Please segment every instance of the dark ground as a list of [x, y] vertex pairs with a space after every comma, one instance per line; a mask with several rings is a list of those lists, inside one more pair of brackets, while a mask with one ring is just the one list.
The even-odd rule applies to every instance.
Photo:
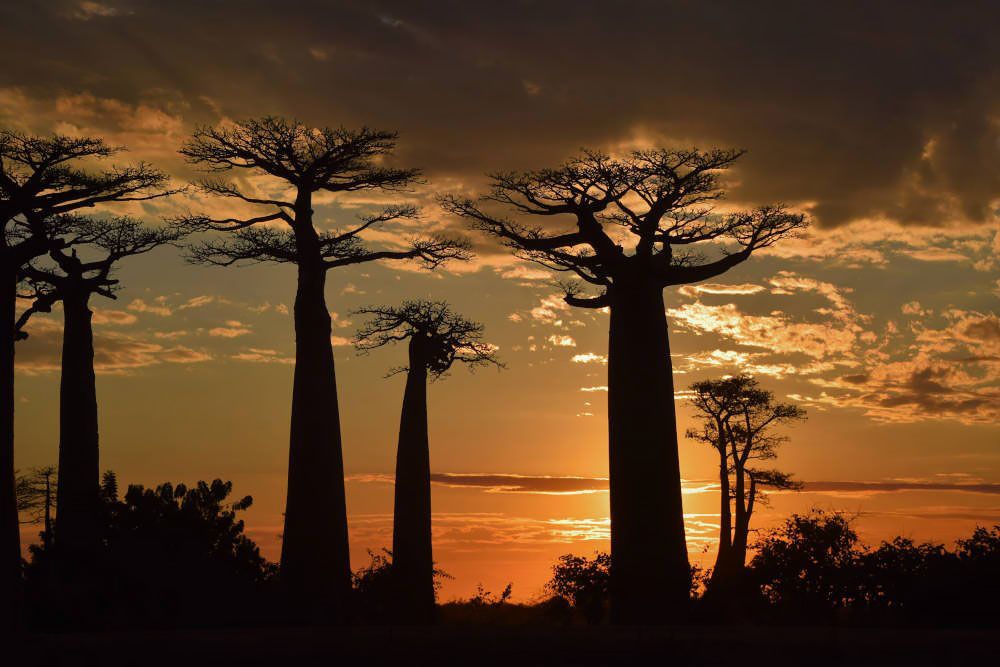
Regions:
[[714, 627], [637, 628], [585, 627], [484, 627], [441, 626], [428, 628], [357, 627], [353, 628], [282, 628], [199, 631], [164, 631], [94, 634], [26, 635], [14, 640], [14, 654], [21, 659], [8, 665], [126, 666], [291, 665], [494, 665], [678, 665], [702, 667], [714, 665], [955, 665], [972, 666], [996, 664], [1000, 650], [1000, 632], [994, 630]]

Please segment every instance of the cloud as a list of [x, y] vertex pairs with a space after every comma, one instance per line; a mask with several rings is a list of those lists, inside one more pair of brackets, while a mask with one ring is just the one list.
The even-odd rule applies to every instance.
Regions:
[[[387, 0], [376, 13], [352, 2], [290, 7], [275, 23], [271, 3], [261, 0], [240, 3], [240, 43], [219, 39], [214, 27], [234, 19], [226, 6], [181, 0], [169, 4], [129, 1], [128, 30], [116, 29], [122, 4], [89, 0], [48, 9], [13, 2], [3, 10], [10, 45], [4, 66], [9, 84], [34, 90], [94, 90], [135, 110], [152, 89], [180, 95], [191, 122], [271, 112], [401, 129], [406, 140], [405, 158], [433, 175], [477, 174], [496, 168], [550, 166], [583, 144], [600, 147], [662, 143], [746, 146], [750, 151], [730, 192], [734, 201], [801, 201], [824, 228], [861, 220], [893, 220], [908, 225], [978, 224], [993, 218], [998, 188], [995, 76], [1000, 58], [990, 30], [1000, 17], [992, 4], [977, 8], [976, 22], [959, 10], [946, 12], [897, 0], [866, 6], [827, 7], [784, 0], [768, 12], [736, 2], [721, 11], [711, 3], [587, 5], [586, 12], [567, 0], [495, 7], [457, 11], [450, 5], [418, 9], [400, 0]], [[352, 95], [347, 100], [332, 87], [304, 83], [352, 75]], [[557, 29], [576, 37], [556, 54], [544, 37]], [[14, 66], [15, 53], [44, 52], [48, 56]], [[701, 56], [678, 69], [675, 54], [696, 52]], [[818, 89], [817, 81], [839, 81], [836, 91]], [[718, 104], [719, 90], [740, 104]], [[115, 72], [117, 76], [94, 79], [93, 72]], [[593, 95], [593, 81], [601, 81], [602, 95]], [[76, 17], [72, 31], [57, 25]], [[121, 58], [137, 50], [149, 57]], [[183, 45], [169, 38], [184, 33]], [[593, 58], [596, 43], [604, 57]]]
[[154, 299], [153, 303], [148, 303], [140, 298], [133, 299], [127, 306], [128, 310], [141, 313], [148, 313], [163, 317], [171, 316], [173, 312], [171, 308], [166, 305], [166, 297], [161, 296]]
[[546, 281], [552, 279], [552, 273], [544, 268], [532, 265], [522, 263], [507, 267], [497, 267], [496, 269], [502, 278], [510, 280], [527, 281]]
[[589, 352], [586, 353], [576, 354], [570, 360], [575, 363], [590, 364], [592, 363], [607, 364], [607, 356]]
[[715, 333], [740, 344], [783, 353], [801, 353], [816, 359], [850, 353], [857, 342], [862, 329], [856, 324], [843, 325], [835, 322], [794, 322], [790, 316], [778, 311], [768, 315], [745, 315], [734, 303], [712, 306], [696, 302], [668, 309], [667, 315], [694, 333]]
[[756, 294], [765, 290], [763, 286], [751, 283], [733, 284], [701, 283], [703, 284], [687, 285], [681, 286], [678, 290], [680, 294], [691, 297], [696, 297], [701, 294], [722, 295], [749, 295]]
[[[205, 362], [213, 357], [207, 352], [177, 345], [169, 347], [134, 336], [108, 331], [104, 332], [98, 331], [95, 335], [95, 349], [94, 364], [96, 372], [103, 374], [118, 374], [163, 363], [190, 364]], [[61, 365], [61, 329], [57, 327], [48, 327], [40, 330], [33, 330], [28, 339], [18, 344], [16, 367], [19, 372], [33, 374], [58, 371]]]
[[86, 21], [97, 18], [107, 18], [117, 16], [123, 13], [119, 9], [107, 3], [103, 3], [90, 0], [83, 0], [74, 3], [71, 9], [65, 11], [64, 16], [75, 20]]
[[931, 314], [931, 311], [923, 308], [919, 301], [914, 300], [906, 303], [901, 307], [901, 312], [904, 314], [921, 316], [925, 317]]
[[936, 491], [996, 495], [1000, 495], [1000, 483], [973, 482], [969, 483], [958, 482], [888, 481], [817, 481], [804, 483], [803, 492], [809, 493], [867, 495], [913, 491]]
[[912, 258], [922, 261], [933, 262], [967, 262], [971, 259], [965, 254], [952, 249], [940, 248], [924, 248], [926, 249], [906, 250], [902, 252]]
[[547, 324], [556, 323], [571, 307], [566, 303], [562, 294], [551, 294], [541, 299], [540, 303], [529, 311], [529, 316], [536, 321]]
[[260, 363], [294, 364], [296, 360], [292, 357], [287, 357], [283, 356], [277, 351], [272, 349], [252, 348], [248, 348], [231, 356], [233, 360]]
[[191, 297], [178, 307], [178, 310], [182, 310], [200, 308], [216, 301], [216, 297], [208, 295], [198, 295], [200, 296]]
[[559, 347], [576, 347], [576, 341], [571, 336], [565, 335], [550, 335], [547, 339], [548, 342], [553, 345]]
[[[552, 495], [581, 495], [607, 492], [609, 488], [609, 480], [605, 477], [525, 475], [508, 473], [431, 473], [431, 484], [452, 488], [466, 488], [488, 493]], [[718, 484], [711, 480], [682, 480], [682, 492], [687, 495], [718, 491]], [[380, 473], [363, 474], [349, 475], [348, 481], [359, 483], [371, 483], [394, 484], [393, 475]]]
[[176, 330], [174, 331], [157, 331], [153, 333], [153, 336], [158, 339], [167, 340], [171, 340], [187, 336], [189, 331], [183, 330]]
[[929, 419], [948, 419], [968, 423], [993, 423], [1000, 418], [1000, 319], [994, 314], [950, 308], [937, 317], [945, 326], [930, 326], [924, 319], [911, 324], [913, 343], [892, 354], [875, 355], [864, 370], [831, 378], [817, 378], [811, 381], [824, 389], [819, 395], [794, 395], [796, 399], [819, 408], [831, 406], [857, 408], [876, 420], [891, 422], [911, 422]]
[[210, 336], [228, 338], [234, 338], [250, 334], [252, 330], [248, 325], [236, 320], [230, 320], [225, 322], [225, 326], [211, 328], [208, 332]]
[[125, 326], [133, 324], [137, 321], [136, 316], [125, 311], [99, 308], [93, 308], [92, 324], [97, 325], [104, 325]]

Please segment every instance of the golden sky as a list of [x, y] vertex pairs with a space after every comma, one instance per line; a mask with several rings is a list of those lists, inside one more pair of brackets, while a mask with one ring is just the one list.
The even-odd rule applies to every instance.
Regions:
[[[317, 125], [366, 125], [401, 131], [397, 163], [424, 169], [426, 183], [400, 198], [423, 206], [420, 230], [455, 230], [461, 225], [435, 207], [437, 193], [477, 193], [491, 169], [552, 167], [584, 146], [616, 152], [647, 146], [742, 146], [750, 150], [727, 180], [728, 208], [782, 201], [812, 216], [809, 235], [781, 244], [710, 283], [667, 290], [677, 397], [693, 381], [742, 371], [756, 374], [765, 387], [809, 410], [809, 421], [791, 428], [777, 464], [808, 483], [803, 493], [774, 495], [756, 523], [765, 528], [790, 512], [817, 506], [855, 512], [861, 534], [871, 542], [897, 534], [949, 542], [978, 524], [1000, 521], [1000, 221], [1000, 56], [986, 5], [913, 10], [910, 3], [883, 3], [863, 9], [775, 2], [771, 14], [736, 3], [505, 3], [503, 7], [444, 2], [418, 12], [407, 3], [302, 2], [291, 8], [267, 2], [65, 2], [0, 5], [0, 124], [26, 131], [100, 136], [131, 149], [124, 159], [149, 160], [182, 182], [195, 176], [175, 153], [193, 127], [274, 112]], [[486, 239], [476, 236], [477, 260], [430, 273], [412, 267], [367, 265], [331, 273], [328, 280], [344, 435], [353, 565], [390, 541], [393, 460], [403, 379], [382, 377], [406, 355], [401, 347], [358, 357], [349, 344], [357, 307], [423, 297], [448, 299], [459, 313], [482, 322], [509, 369], [468, 374], [460, 368], [429, 390], [436, 559], [452, 576], [444, 597], [469, 594], [479, 581], [494, 590], [513, 580], [516, 598], [537, 596], [556, 555], [607, 549], [605, 314], [567, 308], [545, 270], [516, 260]], [[173, 248], [123, 263], [118, 301], [95, 301], [103, 463], [129, 484], [232, 478], [237, 495], [253, 494], [247, 529], [275, 559], [284, 493], [291, 380], [293, 270], [289, 267], [207, 268], [187, 265]], [[17, 462], [21, 469], [56, 461], [59, 316], [32, 320], [30, 340], [18, 346]], [[718, 518], [712, 451], [681, 440], [691, 557], [709, 559]], [[322, 199], [316, 216], [323, 227], [343, 226], [383, 198]], [[151, 221], [186, 210], [218, 210], [220, 204], [192, 194], [126, 209]], [[416, 227], [370, 236], [369, 241], [391, 245]], [[693, 423], [689, 409], [681, 407], [680, 433]]]

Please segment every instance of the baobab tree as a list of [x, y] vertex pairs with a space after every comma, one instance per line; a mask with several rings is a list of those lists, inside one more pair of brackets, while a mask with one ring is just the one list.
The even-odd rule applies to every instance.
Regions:
[[56, 302], [61, 302], [64, 319], [60, 393], [60, 427], [55, 535], [55, 544], [60, 554], [70, 556], [95, 549], [99, 541], [100, 488], [98, 409], [94, 361], [94, 342], [90, 301], [93, 294], [114, 300], [121, 285], [112, 272], [121, 260], [146, 253], [158, 247], [176, 243], [184, 234], [178, 226], [150, 227], [128, 216], [102, 219], [80, 217], [63, 226], [73, 229], [73, 246], [66, 248], [54, 243], [46, 258], [37, 258], [21, 269], [24, 281], [31, 289], [32, 305], [19, 317], [19, 326], [33, 312], [48, 312]]
[[495, 355], [495, 347], [482, 340], [483, 326], [453, 313], [446, 303], [437, 301], [407, 301], [398, 307], [371, 307], [360, 309], [355, 313], [371, 317], [358, 331], [355, 341], [357, 349], [367, 351], [397, 342], [408, 342], [408, 366], [395, 369], [392, 373], [406, 372], [406, 381], [401, 414], [395, 473], [392, 567], [398, 620], [410, 623], [429, 623], [434, 617], [434, 572], [432, 555], [430, 462], [427, 411], [427, 380], [441, 378], [458, 362], [471, 368], [487, 365], [501, 366]]
[[96, 138], [76, 138], [57, 135], [36, 137], [0, 128], [0, 222], [3, 226], [0, 242], [0, 573], [0, 629], [11, 629], [19, 623], [22, 594], [21, 557], [14, 485], [14, 341], [24, 334], [17, 329], [17, 293], [21, 270], [31, 259], [44, 255], [53, 247], [70, 243], [60, 225], [73, 219], [68, 214], [99, 205], [146, 200], [168, 195], [166, 175], [144, 163], [126, 167], [112, 167], [103, 171], [83, 168], [81, 162], [112, 158], [122, 150]]
[[[591, 151], [554, 169], [493, 174], [491, 192], [479, 200], [451, 196], [441, 199], [445, 209], [468, 220], [473, 227], [497, 238], [520, 257], [568, 274], [597, 290], [588, 294], [578, 282], [566, 282], [565, 302], [573, 307], [610, 310], [608, 372], [609, 466], [612, 563], [610, 586], [612, 621], [620, 623], [646, 623], [677, 616], [687, 604], [690, 576], [684, 529], [672, 376], [663, 289], [716, 277], [805, 226], [804, 217], [778, 205], [722, 215], [714, 212], [711, 204], [723, 196], [718, 173], [732, 165], [743, 153], [732, 150], [659, 150], [636, 151], [619, 160]], [[535, 225], [490, 210], [496, 204], [523, 218], [568, 221], [571, 226]], [[661, 565], [652, 571], [647, 567], [651, 557]], [[713, 247], [718, 259], [706, 258]]]
[[190, 259], [195, 262], [225, 266], [246, 262], [293, 263], [297, 269], [297, 287], [294, 305], [296, 348], [291, 417], [288, 483], [280, 565], [281, 579], [306, 614], [341, 617], [351, 586], [341, 438], [331, 334], [331, 317], [324, 298], [327, 271], [379, 260], [416, 260], [433, 269], [446, 260], [467, 258], [468, 252], [464, 241], [445, 237], [401, 238], [402, 248], [371, 248], [362, 240], [365, 233], [380, 227], [398, 228], [419, 214], [413, 206], [393, 204], [345, 229], [321, 229], [316, 223], [312, 202], [316, 193], [397, 192], [417, 182], [418, 170], [387, 167], [381, 163], [395, 148], [396, 134], [369, 129], [313, 128], [280, 118], [269, 117], [226, 126], [199, 129], [181, 151], [188, 161], [211, 172], [269, 177], [267, 195], [249, 191], [247, 183], [209, 179], [198, 183], [202, 193], [222, 197], [255, 212], [224, 217], [190, 216], [183, 221], [192, 230], [228, 232], [228, 238], [208, 240], [190, 248]]
[[709, 591], [731, 590], [730, 584], [738, 581], [745, 568], [750, 522], [756, 505], [766, 502], [765, 490], [770, 489], [796, 490], [802, 487], [789, 474], [775, 470], [755, 468], [756, 462], [775, 459], [777, 447], [789, 438], [773, 432], [774, 427], [805, 419], [805, 411], [797, 405], [776, 402], [772, 392], [762, 389], [756, 379], [745, 374], [718, 380], [706, 380], [692, 384], [691, 403], [703, 420], [700, 428], [687, 430], [687, 437], [711, 446], [719, 454], [720, 511], [720, 543]]

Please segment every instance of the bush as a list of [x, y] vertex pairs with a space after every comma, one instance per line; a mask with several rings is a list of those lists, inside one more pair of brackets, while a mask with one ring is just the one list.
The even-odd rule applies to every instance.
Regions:
[[244, 523], [236, 515], [252, 505], [250, 495], [227, 505], [232, 488], [230, 481], [198, 482], [193, 488], [167, 483], [150, 490], [138, 485], [130, 486], [123, 499], [119, 499], [114, 474], [106, 475], [102, 491], [103, 518], [100, 545], [94, 552], [61, 552], [57, 533], [52, 544], [33, 547], [26, 577], [30, 610], [36, 625], [57, 628], [194, 626], [248, 624], [260, 621], [277, 567], [263, 559], [256, 544], [244, 534]]

